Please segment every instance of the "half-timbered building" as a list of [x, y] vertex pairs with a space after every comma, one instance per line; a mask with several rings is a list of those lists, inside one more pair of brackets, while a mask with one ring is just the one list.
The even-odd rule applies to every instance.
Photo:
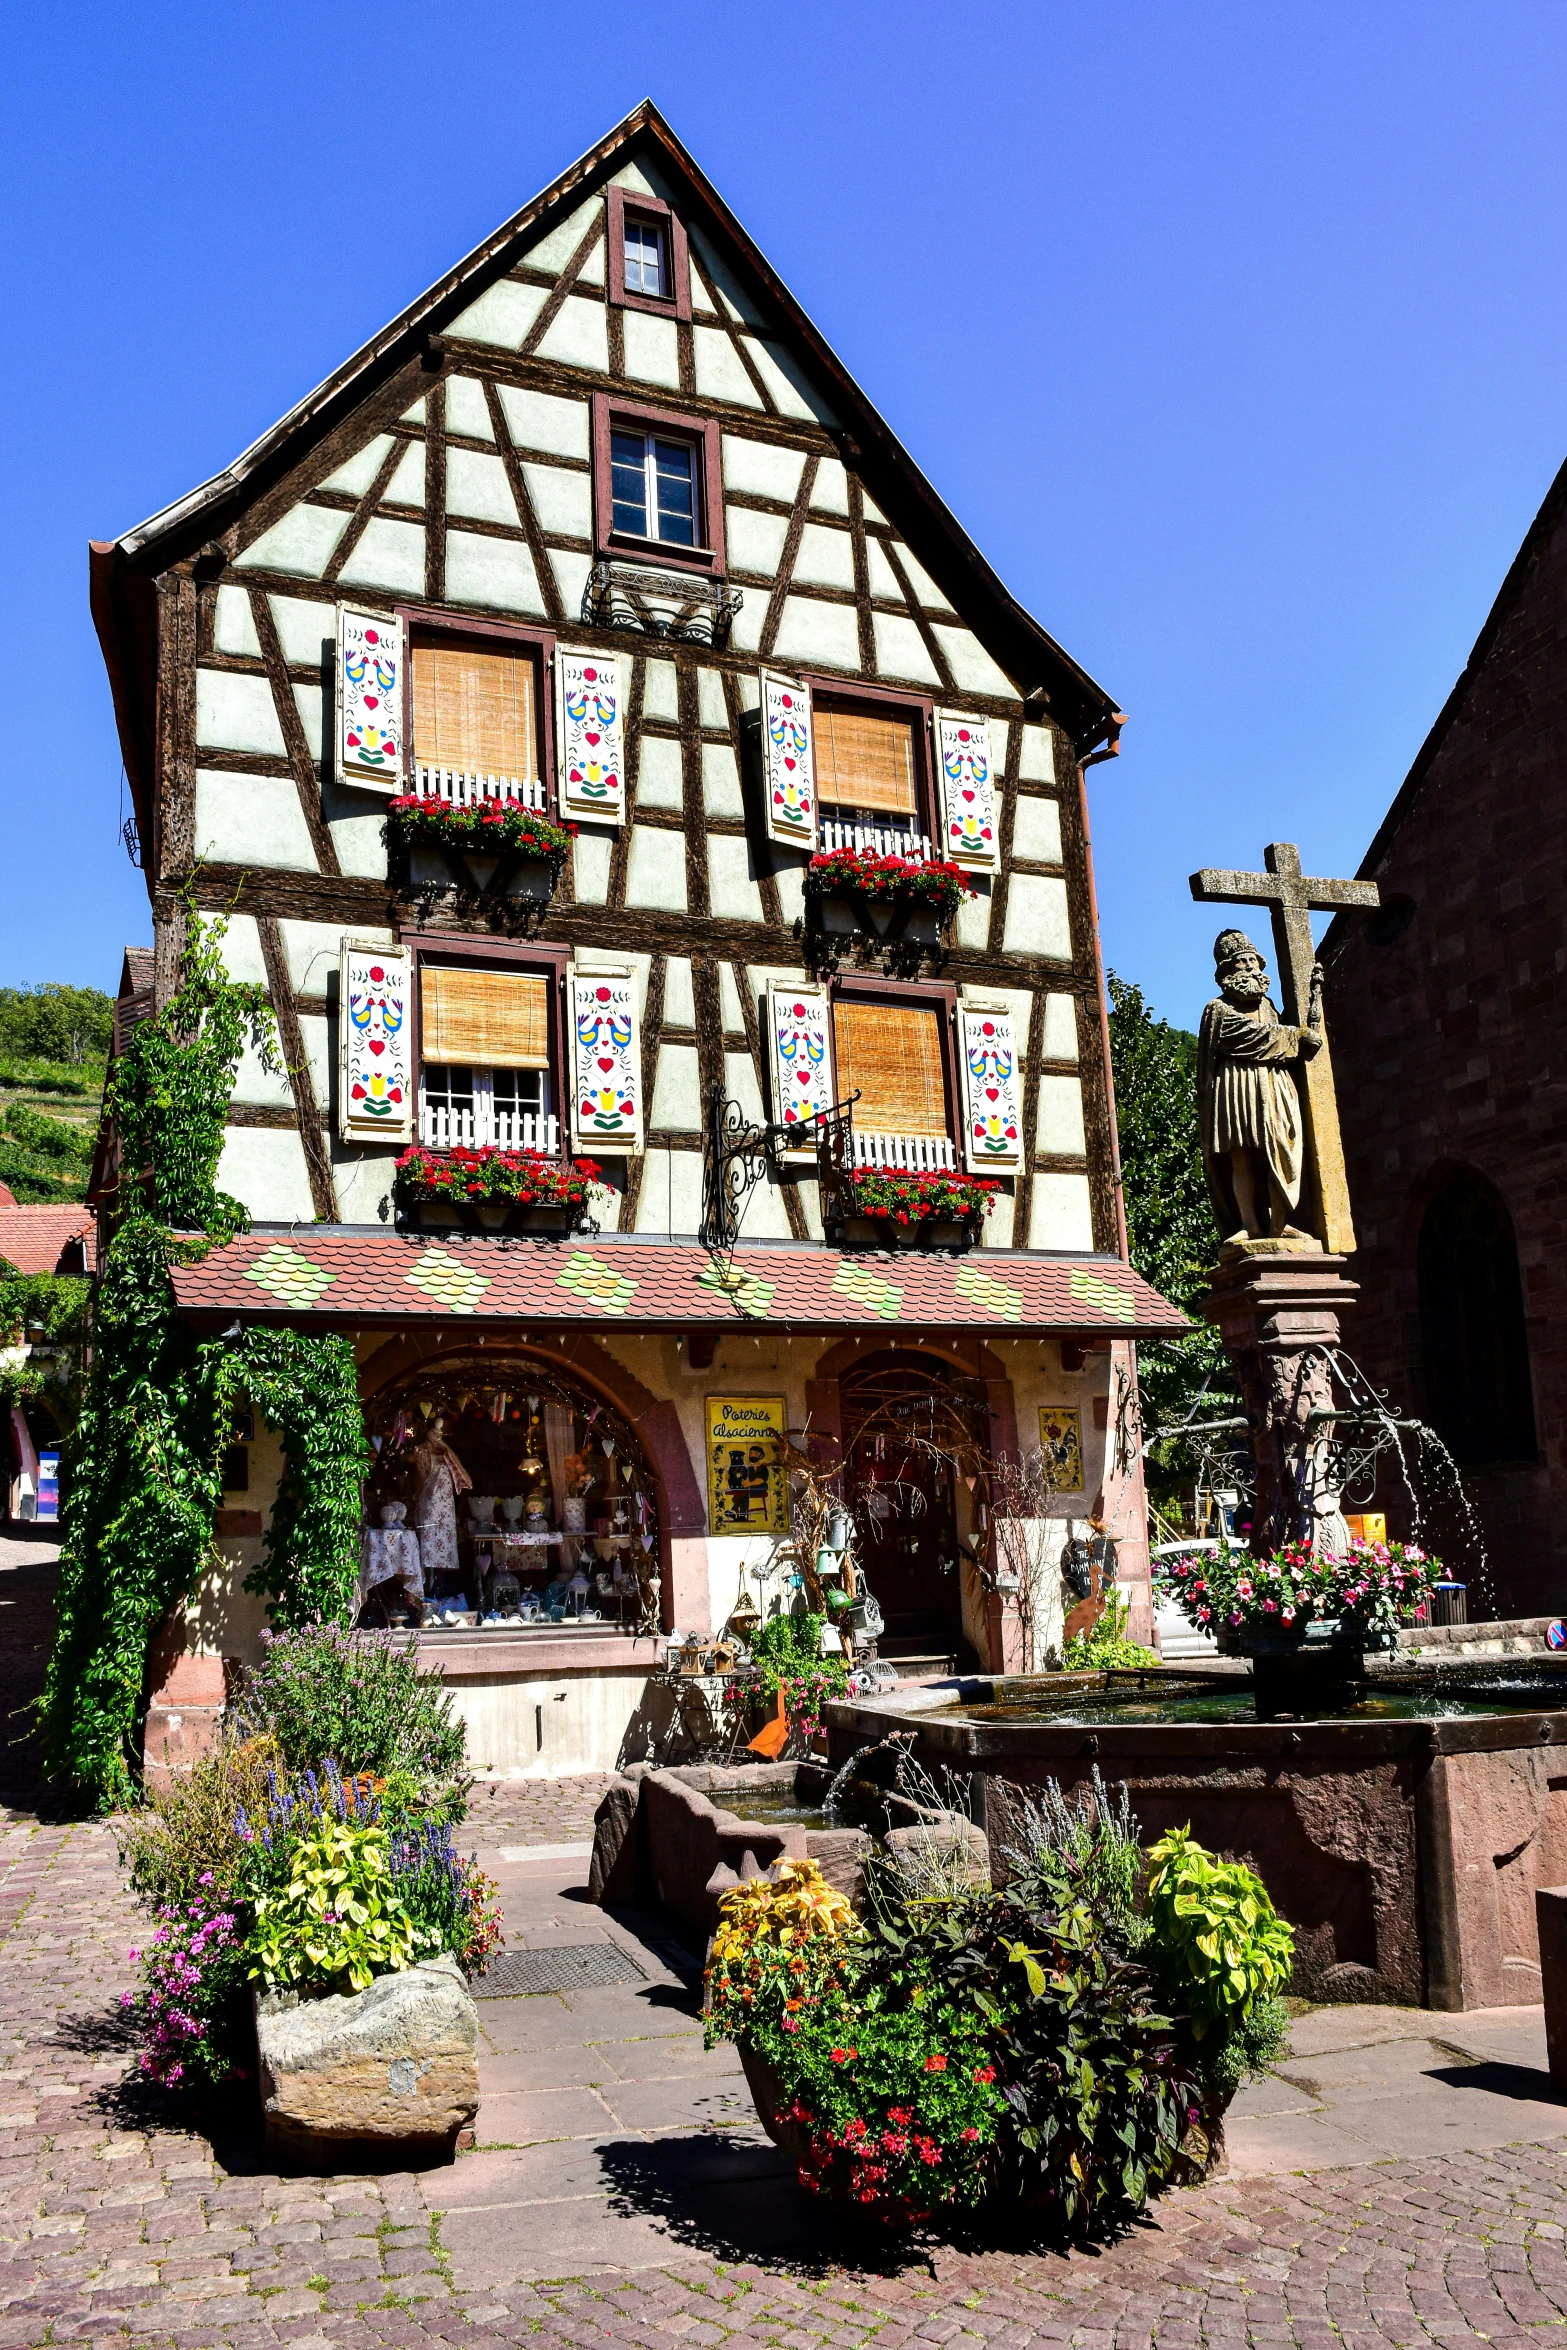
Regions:
[[[181, 1308], [208, 1329], [265, 1319], [352, 1333], [377, 1457], [368, 1504], [420, 1501], [405, 1463], [444, 1441], [478, 1490], [459, 1501], [454, 1577], [522, 1621], [429, 1635], [462, 1695], [480, 1765], [547, 1774], [646, 1751], [667, 1635], [708, 1634], [788, 1597], [776, 1465], [780, 1429], [852, 1487], [863, 1572], [887, 1619], [882, 1654], [995, 1667], [1020, 1655], [1020, 1604], [997, 1565], [994, 1493], [915, 1440], [920, 1421], [968, 1430], [977, 1460], [1049, 1454], [1047, 1520], [1102, 1521], [1142, 1609], [1146, 1580], [1131, 1341], [1180, 1321], [1130, 1270], [1121, 1218], [1084, 775], [1118, 741], [1115, 703], [1013, 599], [653, 107], [645, 104], [212, 481], [92, 554], [92, 589], [152, 904], [159, 1003], [181, 951], [180, 888], [229, 913], [228, 966], [271, 991], [286, 1075], [247, 1059], [235, 1087], [219, 1181], [249, 1207], [251, 1231], [178, 1274]], [[256, 1557], [277, 1463], [264, 1426], [242, 1430], [220, 1533], [231, 1568], [170, 1632], [150, 1737], [198, 1717], [260, 1630], [238, 1572]], [[452, 1191], [453, 1170], [496, 1150], [542, 1170], [530, 1201]], [[899, 1186], [946, 1177], [946, 1215], [898, 1223]]]

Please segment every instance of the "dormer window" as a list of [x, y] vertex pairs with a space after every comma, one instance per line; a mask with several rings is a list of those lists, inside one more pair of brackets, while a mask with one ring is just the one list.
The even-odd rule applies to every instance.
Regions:
[[617, 426], [611, 432], [612, 526], [616, 533], [686, 548], [697, 546], [697, 484], [696, 451], [691, 442]]
[[666, 203], [644, 190], [608, 189], [608, 299], [613, 306], [654, 312], [672, 319], [690, 320], [691, 314], [688, 244], [683, 224]]
[[649, 218], [626, 215], [624, 219], [624, 284], [626, 292], [661, 301], [669, 299], [668, 269], [663, 230]]

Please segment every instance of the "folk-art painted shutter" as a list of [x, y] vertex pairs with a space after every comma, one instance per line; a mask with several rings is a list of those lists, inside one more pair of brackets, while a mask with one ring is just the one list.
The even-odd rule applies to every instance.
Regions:
[[623, 697], [619, 660], [613, 655], [556, 648], [555, 657], [557, 709], [557, 750], [560, 803], [567, 814], [620, 825], [625, 806]]
[[973, 1172], [1011, 1173], [1022, 1165], [1022, 1093], [1012, 1014], [1006, 1010], [964, 1003], [958, 1008], [965, 1122], [964, 1137], [966, 1167]]
[[785, 1142], [785, 1155], [814, 1155], [816, 1143], [815, 1119], [833, 1106], [833, 1068], [828, 1026], [828, 1004], [825, 988], [817, 984], [770, 981], [767, 990], [769, 1034], [772, 1060], [774, 1113], [777, 1123], [799, 1130], [798, 1138]]
[[340, 606], [338, 610], [337, 677], [338, 776], [342, 783], [394, 793], [403, 792], [407, 770], [405, 736], [406, 631], [402, 620]]
[[571, 1022], [573, 1087], [571, 1113], [572, 1147], [590, 1152], [628, 1153], [641, 1149], [643, 1133], [643, 1093], [636, 977], [629, 971], [571, 969], [568, 982]]
[[413, 1129], [409, 951], [400, 947], [366, 946], [345, 939], [340, 953], [340, 1076], [339, 1133], [343, 1140], [377, 1139], [394, 1145], [411, 1141]]
[[761, 713], [767, 828], [769, 838], [814, 849], [817, 842], [817, 802], [811, 698], [809, 687], [796, 680], [763, 671], [761, 678]]
[[940, 711], [936, 715], [937, 750], [942, 802], [943, 855], [951, 861], [973, 869], [994, 871], [997, 865], [998, 829], [989, 727], [985, 718]]

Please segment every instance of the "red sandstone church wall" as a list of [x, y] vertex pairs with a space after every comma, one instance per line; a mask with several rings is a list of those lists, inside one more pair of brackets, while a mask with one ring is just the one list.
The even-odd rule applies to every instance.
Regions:
[[1416, 1280], [1416, 1242], [1423, 1208], [1440, 1171], [1459, 1163], [1480, 1170], [1507, 1201], [1517, 1237], [1533, 1382], [1539, 1466], [1473, 1472], [1467, 1480], [1483, 1519], [1501, 1613], [1567, 1611], [1567, 1465], [1563, 1451], [1567, 1384], [1567, 687], [1567, 522], [1559, 479], [1496, 607], [1447, 731], [1375, 861], [1361, 869], [1416, 905], [1411, 925], [1391, 945], [1374, 944], [1375, 917], [1340, 916], [1327, 942], [1327, 1007], [1359, 1252], [1350, 1269], [1364, 1293], [1345, 1330], [1346, 1344], [1395, 1401], [1423, 1413], [1426, 1403]]

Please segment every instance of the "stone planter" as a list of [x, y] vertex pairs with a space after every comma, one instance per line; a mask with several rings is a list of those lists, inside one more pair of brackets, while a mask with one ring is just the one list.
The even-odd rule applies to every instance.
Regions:
[[450, 2158], [477, 2111], [479, 2096], [477, 2065], [478, 2017], [472, 1997], [454, 1959], [447, 1955], [377, 1979], [362, 1993], [305, 1999], [289, 1993], [253, 1995], [266, 2145], [328, 2170], [342, 2169], [347, 2149], [374, 2149], [378, 2168], [403, 2168], [410, 2158]]

